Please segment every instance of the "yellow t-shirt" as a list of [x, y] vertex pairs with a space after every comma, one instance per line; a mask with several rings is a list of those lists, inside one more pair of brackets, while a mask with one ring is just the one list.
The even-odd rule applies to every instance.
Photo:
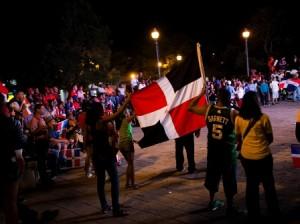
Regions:
[[[272, 127], [269, 118], [265, 113], [261, 117], [250, 130], [244, 140], [241, 149], [241, 154], [244, 158], [252, 160], [259, 160], [264, 158], [270, 154], [271, 153], [268, 142], [266, 136], [267, 133], [270, 134], [272, 133]], [[250, 120], [246, 120], [239, 116], [237, 116], [235, 122], [235, 131], [237, 135], [241, 135], [242, 136], [248, 126]]]
[[300, 122], [300, 109], [297, 113], [296, 118], [296, 122]]

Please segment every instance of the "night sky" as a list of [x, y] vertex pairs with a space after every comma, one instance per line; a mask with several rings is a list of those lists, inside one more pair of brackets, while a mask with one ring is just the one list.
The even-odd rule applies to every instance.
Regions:
[[[103, 18], [106, 23], [110, 25], [117, 48], [125, 48], [136, 47], [135, 42], [146, 42], [153, 27], [157, 27], [160, 31], [162, 38], [172, 35], [182, 33], [188, 36], [192, 39], [204, 42], [208, 41], [217, 45], [222, 45], [232, 38], [239, 38], [240, 31], [245, 25], [253, 13], [257, 10], [258, 6], [255, 5], [245, 8], [243, 4], [236, 4], [234, 9], [232, 5], [215, 3], [207, 0], [204, 6], [202, 1], [169, 1], [168, 3], [161, 1], [140, 1], [141, 3], [135, 3], [128, 1], [117, 4], [112, 3], [104, 5], [99, 4], [99, 0], [94, 2], [95, 9]], [[116, 5], [122, 9], [114, 14]]]
[[[142, 44], [148, 44], [150, 32], [155, 25], [160, 31], [162, 39], [171, 35], [183, 34], [187, 36], [192, 40], [199, 41], [202, 45], [206, 45], [216, 49], [222, 50], [228, 42], [241, 40], [240, 34], [244, 27], [248, 25], [250, 19], [256, 12], [261, 7], [268, 5], [261, 2], [249, 1], [238, 1], [241, 3], [227, 3], [230, 1], [206, 1], [204, 6], [204, 2], [199, 0], [171, 1], [141, 1], [137, 2], [129, 1], [108, 1], [90, 0], [94, 10], [110, 28], [111, 32], [112, 46], [113, 51], [124, 51], [130, 53], [138, 48]], [[35, 62], [41, 55], [41, 50], [48, 41], [56, 37], [58, 24], [56, 15], [60, 12], [61, 8], [60, 1], [42, 1], [36, 2], [21, 1], [17, 2], [12, 2], [2, 8], [1, 23], [2, 34], [1, 49], [1, 57], [4, 63], [4, 72], [15, 66], [19, 66], [25, 70], [30, 66], [35, 66]]]

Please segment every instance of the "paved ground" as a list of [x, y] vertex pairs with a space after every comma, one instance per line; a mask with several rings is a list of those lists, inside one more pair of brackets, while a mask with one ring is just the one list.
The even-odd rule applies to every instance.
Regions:
[[[125, 162], [119, 167], [121, 192], [121, 203], [130, 216], [119, 218], [114, 218], [109, 214], [100, 214], [100, 206], [96, 194], [95, 178], [88, 179], [84, 175], [83, 171], [79, 169], [68, 171], [57, 178], [57, 182], [50, 190], [38, 190], [26, 193], [27, 205], [39, 211], [46, 209], [60, 209], [60, 214], [53, 223], [108, 223], [162, 223], [166, 224], [187, 223], [245, 223], [245, 218], [244, 214], [232, 220], [226, 219], [224, 210], [213, 212], [207, 212], [208, 194], [203, 185], [204, 181], [206, 162], [206, 129], [202, 129], [200, 138], [195, 140], [195, 155], [198, 172], [194, 175], [183, 174], [179, 176], [175, 171], [175, 160], [174, 155], [175, 149], [174, 140], [146, 149], [141, 150], [137, 146], [135, 162], [137, 183], [141, 186], [138, 190], [125, 190], [124, 185], [124, 170], [126, 166]], [[271, 147], [274, 155], [274, 171], [279, 199], [285, 223], [300, 223], [300, 169], [293, 168], [290, 152], [290, 143], [296, 143], [294, 132], [295, 128], [295, 118], [296, 110], [300, 108], [300, 103], [285, 102], [281, 104], [262, 109], [271, 117], [275, 139]], [[245, 177], [240, 164], [238, 170], [238, 194], [236, 198], [236, 204], [241, 209], [245, 209]], [[223, 189], [221, 184], [217, 198], [224, 199]], [[264, 214], [265, 210], [263, 191], [261, 191], [261, 204]], [[139, 129], [135, 129], [135, 138], [139, 139], [142, 135]], [[109, 183], [107, 184], [107, 194], [110, 201]]]

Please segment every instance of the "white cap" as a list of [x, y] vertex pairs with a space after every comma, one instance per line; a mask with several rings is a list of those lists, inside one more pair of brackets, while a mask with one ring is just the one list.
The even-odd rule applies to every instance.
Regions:
[[295, 69], [294, 69], [292, 70], [291, 70], [290, 74], [294, 75], [298, 73], [299, 72]]

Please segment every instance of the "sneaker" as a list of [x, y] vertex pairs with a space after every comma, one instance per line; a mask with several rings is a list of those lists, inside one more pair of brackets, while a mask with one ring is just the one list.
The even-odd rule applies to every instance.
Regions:
[[93, 176], [94, 175], [90, 172], [86, 173], [86, 175], [87, 178], [92, 178]]
[[106, 205], [103, 209], [102, 207], [102, 213], [104, 214], [106, 214], [113, 209], [112, 208], [110, 205]]
[[174, 174], [183, 175], [181, 174], [186, 174], [187, 172], [186, 168], [181, 168], [183, 169], [177, 169], [176, 173]]
[[214, 201], [209, 203], [208, 207], [209, 211], [216, 211], [223, 207], [224, 207], [224, 202], [221, 200], [214, 200]]
[[126, 216], [129, 214], [127, 213], [122, 210], [116, 210], [118, 211], [114, 211], [113, 214], [114, 217], [121, 217]]

